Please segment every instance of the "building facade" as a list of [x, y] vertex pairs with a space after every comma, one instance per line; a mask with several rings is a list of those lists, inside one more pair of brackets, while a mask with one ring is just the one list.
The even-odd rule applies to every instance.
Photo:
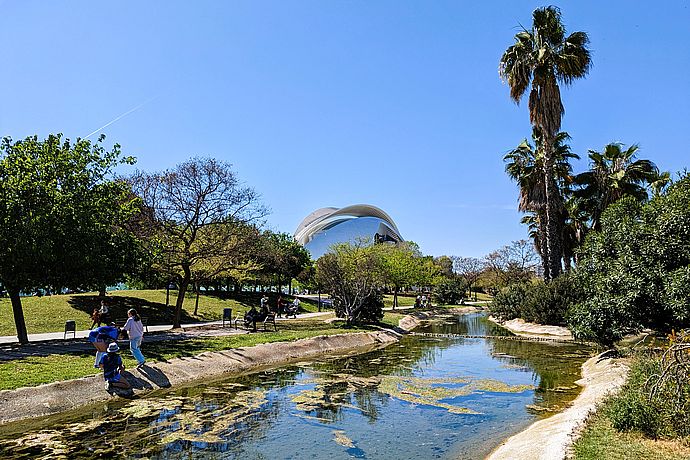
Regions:
[[371, 205], [359, 204], [340, 208], [329, 207], [318, 209], [307, 216], [300, 224], [294, 234], [295, 240], [304, 246], [311, 254], [312, 258], [316, 259], [328, 251], [333, 244], [348, 242], [353, 242], [359, 239], [380, 242], [388, 241], [395, 242], [400, 242], [404, 241], [396, 225], [390, 216], [381, 209]]

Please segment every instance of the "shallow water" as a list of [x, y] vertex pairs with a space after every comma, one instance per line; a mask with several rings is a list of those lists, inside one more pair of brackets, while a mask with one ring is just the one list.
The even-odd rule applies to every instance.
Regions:
[[[591, 351], [580, 345], [481, 339], [438, 338], [407, 336], [399, 343], [362, 355], [326, 358], [226, 380], [152, 393], [133, 401], [117, 400], [54, 417], [0, 426], [0, 459], [118, 457], [139, 458], [306, 459], [370, 458], [374, 459], [481, 458], [500, 442], [535, 420], [559, 410], [580, 392], [573, 382], [580, 377], [580, 367]], [[508, 333], [478, 314], [435, 319], [419, 331], [482, 335], [499, 335]]]

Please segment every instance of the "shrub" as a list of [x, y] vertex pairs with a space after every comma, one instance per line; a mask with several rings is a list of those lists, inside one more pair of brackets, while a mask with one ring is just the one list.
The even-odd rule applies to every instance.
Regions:
[[440, 305], [454, 305], [459, 304], [464, 297], [467, 286], [467, 282], [462, 279], [458, 278], [451, 278], [435, 286], [433, 293], [435, 298]]
[[495, 295], [491, 305], [491, 311], [493, 315], [502, 320], [508, 320], [520, 317], [522, 316], [522, 308], [527, 297], [528, 285], [524, 284], [513, 284], [504, 288]]
[[619, 393], [610, 399], [605, 411], [617, 431], [637, 431], [654, 438], [681, 437], [690, 436], [690, 425], [687, 421], [690, 414], [690, 384], [687, 373], [680, 380], [660, 380], [664, 366], [660, 357], [651, 358], [647, 357], [639, 357], [633, 362], [628, 380]]

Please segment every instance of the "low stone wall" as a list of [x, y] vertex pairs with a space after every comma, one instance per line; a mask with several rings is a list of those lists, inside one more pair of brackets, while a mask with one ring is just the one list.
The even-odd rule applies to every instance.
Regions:
[[534, 423], [525, 430], [513, 436], [507, 440], [490, 454], [487, 460], [507, 460], [522, 459], [545, 460], [561, 460], [566, 458], [569, 450], [577, 438], [588, 416], [607, 395], [619, 390], [626, 380], [629, 368], [619, 360], [604, 358], [603, 354], [591, 358], [583, 364], [582, 369], [583, 378], [575, 382], [584, 387], [582, 392], [573, 402], [571, 406], [562, 412]]
[[[354, 352], [360, 353], [382, 347], [399, 340], [399, 336], [391, 331], [378, 331], [366, 333], [358, 333], [323, 336], [289, 342], [271, 343], [216, 352], [206, 352], [190, 358], [180, 358], [129, 371], [126, 376], [137, 393], [188, 383], [192, 381], [230, 375], [317, 357], [327, 354], [349, 353]], [[99, 401], [107, 400], [111, 397], [104, 389], [104, 381], [101, 374], [79, 379], [57, 382], [40, 386], [0, 391], [0, 424], [30, 418], [55, 414]]]

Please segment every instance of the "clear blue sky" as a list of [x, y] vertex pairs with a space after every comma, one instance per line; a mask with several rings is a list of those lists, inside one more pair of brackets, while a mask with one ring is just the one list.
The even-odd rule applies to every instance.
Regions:
[[[293, 232], [303, 217], [318, 207], [368, 203], [381, 207], [393, 217], [405, 239], [417, 241], [426, 254], [480, 256], [512, 240], [527, 237], [516, 210], [517, 187], [506, 178], [502, 156], [531, 132], [526, 106], [513, 104], [498, 76], [498, 60], [521, 24], [530, 26], [532, 9], [549, 3], [510, 0], [486, 2], [440, 1], [102, 1], [0, 0], [0, 135], [16, 138], [60, 132], [71, 138], [82, 137], [134, 108], [140, 107], [104, 129], [110, 143], [121, 143], [124, 152], [138, 157], [138, 169], [155, 170], [171, 167], [191, 156], [212, 156], [232, 163], [241, 178], [259, 191], [272, 211], [267, 224], [275, 230]], [[562, 128], [572, 133], [574, 150], [586, 158], [586, 150], [614, 141], [641, 144], [640, 156], [654, 160], [661, 169], [676, 171], [690, 165], [690, 4], [688, 1], [559, 1], [568, 31], [584, 30], [590, 35], [594, 66], [588, 78], [563, 91], [566, 113]]]

